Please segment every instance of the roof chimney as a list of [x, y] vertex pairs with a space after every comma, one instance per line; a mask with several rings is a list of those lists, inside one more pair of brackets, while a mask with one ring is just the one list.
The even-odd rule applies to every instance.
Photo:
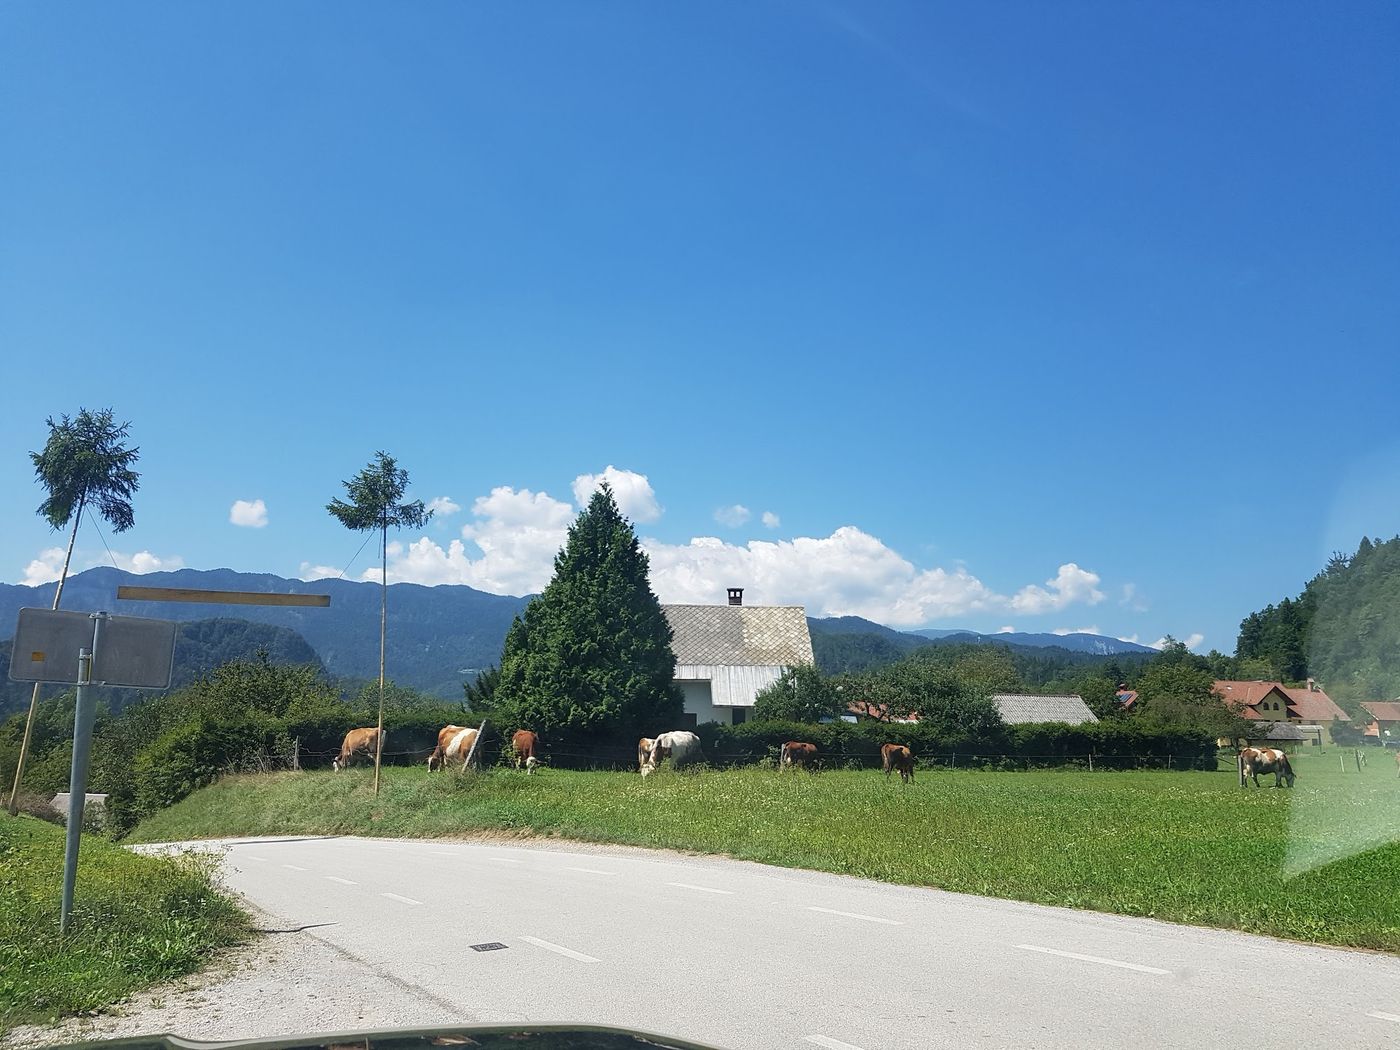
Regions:
[[732, 606], [742, 606], [743, 588], [734, 588], [732, 587], [727, 589], [728, 595], [728, 604]]
[[1315, 679], [1311, 677], [1307, 679], [1307, 688], [1309, 692], [1315, 692], [1319, 690]]

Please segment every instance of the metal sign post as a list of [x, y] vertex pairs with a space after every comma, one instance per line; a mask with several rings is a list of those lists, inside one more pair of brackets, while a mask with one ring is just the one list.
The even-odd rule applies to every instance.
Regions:
[[[176, 625], [170, 621], [40, 609], [21, 609], [12, 649], [10, 676], [12, 680], [50, 682], [75, 685], [75, 718], [61, 903], [60, 934], [66, 934], [72, 908], [89, 769], [95, 704], [89, 688], [94, 685], [154, 689], [167, 689], [171, 678]], [[69, 660], [76, 654], [76, 676]]]

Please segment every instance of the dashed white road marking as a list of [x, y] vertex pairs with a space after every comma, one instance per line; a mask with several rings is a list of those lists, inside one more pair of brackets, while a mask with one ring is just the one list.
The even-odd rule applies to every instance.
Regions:
[[446, 857], [457, 857], [459, 854], [447, 851], [432, 850], [428, 851], [432, 855]]
[[598, 875], [606, 875], [610, 876], [618, 874], [617, 872], [588, 868], [567, 866], [566, 870], [574, 871]]
[[281, 866], [287, 869], [297, 871], [306, 871], [306, 868], [291, 864], [283, 863]]
[[423, 902], [410, 898], [402, 896], [389, 892], [383, 892], [379, 895], [392, 899], [408, 904], [415, 905], [421, 905]]
[[861, 1048], [851, 1044], [825, 1036], [817, 1035], [809, 1035], [803, 1038], [808, 1042], [832, 1050], [863, 1050]]
[[716, 894], [734, 894], [736, 891], [692, 884], [676, 882], [668, 882], [667, 885], [675, 887]]
[[830, 914], [888, 925], [903, 925], [900, 921], [886, 918], [867, 915], [814, 906], [809, 906], [807, 910]]
[[358, 885], [358, 883], [354, 881], [331, 875], [327, 875], [323, 877], [334, 882], [346, 885]]
[[1400, 1023], [1400, 1015], [1376, 1011], [1378, 1012], [1370, 1012], [1366, 1015], [1373, 1018]]
[[1165, 969], [1089, 955], [1071, 952], [1040, 946], [1025, 944], [1017, 944], [1017, 949], [1030, 951], [1120, 968], [1159, 975], [1168, 975], [1171, 971]]
[[496, 862], [519, 864], [520, 863], [524, 863], [524, 861], [516, 858], [498, 857], [492, 856], [485, 859]]
[[573, 950], [535, 937], [522, 935], [521, 939], [540, 948], [583, 962], [596, 963], [601, 960]]

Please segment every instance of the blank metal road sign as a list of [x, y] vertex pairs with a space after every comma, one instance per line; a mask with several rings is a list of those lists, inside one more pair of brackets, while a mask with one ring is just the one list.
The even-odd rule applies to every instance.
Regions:
[[[147, 618], [103, 615], [89, 674], [94, 685], [159, 689], [167, 688], [170, 683], [176, 627], [174, 622]], [[91, 613], [21, 608], [13, 646], [9, 677], [14, 680], [73, 684], [77, 682], [79, 649], [93, 648], [95, 619]]]

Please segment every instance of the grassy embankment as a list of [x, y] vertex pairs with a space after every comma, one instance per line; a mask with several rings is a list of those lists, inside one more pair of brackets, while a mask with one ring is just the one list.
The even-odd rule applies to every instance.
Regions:
[[[1400, 788], [1393, 763], [1372, 762], [1364, 772], [1341, 774], [1332, 754], [1299, 758], [1295, 790], [1240, 789], [1231, 773], [1049, 771], [1029, 773], [927, 771], [908, 789], [873, 772], [784, 773], [758, 768], [654, 776], [546, 771], [532, 778], [512, 772], [428, 776], [422, 769], [388, 769], [380, 799], [373, 799], [368, 771], [230, 777], [140, 824], [132, 839], [146, 841], [258, 834], [326, 833], [423, 837], [505, 832], [720, 853], [757, 861], [1050, 904], [1101, 910], [1400, 953]], [[1333, 855], [1341, 859], [1287, 876]]]
[[0, 1035], [17, 1024], [46, 1022], [66, 1014], [97, 1009], [157, 982], [189, 973], [203, 966], [217, 949], [239, 941], [248, 931], [246, 916], [213, 882], [211, 861], [138, 856], [101, 838], [85, 837], [80, 855], [74, 908], [67, 938], [58, 938], [64, 828], [26, 816], [10, 817], [0, 812]]

